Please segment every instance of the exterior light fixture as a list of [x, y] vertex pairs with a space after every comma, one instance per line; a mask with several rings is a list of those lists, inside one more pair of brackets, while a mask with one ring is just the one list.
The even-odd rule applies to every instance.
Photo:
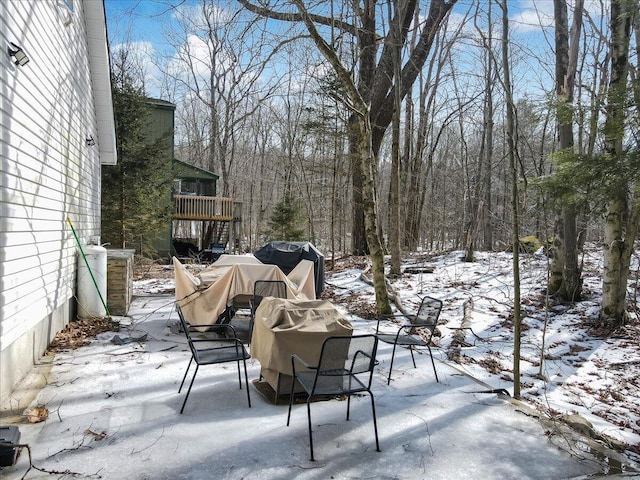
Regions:
[[92, 147], [90, 146], [94, 146], [96, 143], [92, 135], [88, 135], [90, 136], [86, 137], [86, 145]]
[[30, 60], [22, 48], [12, 42], [9, 42], [8, 51], [9, 56], [11, 57], [15, 64], [19, 66], [23, 66], [27, 64]]

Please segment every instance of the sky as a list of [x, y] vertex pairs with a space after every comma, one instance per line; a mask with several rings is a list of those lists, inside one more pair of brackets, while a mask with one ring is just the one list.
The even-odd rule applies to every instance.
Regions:
[[[112, 44], [120, 43], [128, 39], [137, 42], [149, 42], [156, 48], [162, 51], [169, 48], [163, 37], [161, 28], [159, 28], [162, 24], [169, 25], [172, 21], [172, 11], [177, 6], [184, 6], [197, 5], [199, 0], [105, 0], [105, 6], [110, 37]], [[512, 1], [509, 6], [514, 9], [513, 21], [523, 28], [530, 24], [535, 24], [539, 18], [548, 18], [550, 0], [538, 1], [538, 10], [543, 12], [542, 17], [537, 14], [530, 1]], [[468, 3], [462, 0], [457, 8], [461, 10]]]
[[[153, 84], [153, 77], [157, 78], [160, 74], [156, 67], [150, 62], [151, 58], [161, 56], [169, 59], [175, 52], [175, 48], [166, 39], [163, 32], [167, 32], [176, 27], [174, 13], [175, 9], [199, 5], [199, 0], [105, 0], [109, 36], [112, 49], [125, 42], [135, 42], [138, 48], [149, 63], [146, 69], [151, 80], [148, 84], [155, 89], [160, 88]], [[541, 25], [550, 26], [553, 20], [553, 4], [551, 0], [510, 0], [508, 4], [510, 11], [511, 29], [534, 54], [540, 49], [545, 50], [549, 48], [541, 32]], [[470, 5], [470, 0], [459, 0], [450, 18], [454, 22], [465, 15]], [[526, 68], [527, 72], [534, 73], [539, 70]], [[498, 7], [494, 6], [494, 16], [499, 13]]]
[[116, 45], [127, 41], [138, 42], [148, 42], [155, 49], [162, 52], [171, 50], [163, 35], [161, 25], [171, 21], [172, 17], [170, 4], [162, 0], [105, 0], [105, 7], [109, 37], [111, 45]]
[[[199, 0], [105, 0], [107, 19], [111, 41], [116, 44], [128, 39], [138, 42], [150, 42], [159, 50], [165, 50], [168, 46], [163, 38], [161, 24], [170, 25], [173, 20], [172, 12], [176, 8], [199, 5]], [[511, 28], [520, 32], [539, 31], [541, 25], [547, 27], [553, 25], [553, 0], [508, 0]], [[463, 15], [470, 5], [470, 0], [459, 0], [453, 11], [453, 15]], [[597, 0], [586, 0], [585, 5], [588, 10], [590, 3], [597, 3]], [[498, 7], [494, 5], [494, 15], [499, 12]]]

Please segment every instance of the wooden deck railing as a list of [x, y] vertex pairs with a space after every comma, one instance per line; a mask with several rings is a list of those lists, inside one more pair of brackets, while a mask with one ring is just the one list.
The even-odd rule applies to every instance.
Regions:
[[176, 195], [174, 197], [174, 219], [192, 220], [233, 221], [234, 202], [232, 198], [191, 195]]

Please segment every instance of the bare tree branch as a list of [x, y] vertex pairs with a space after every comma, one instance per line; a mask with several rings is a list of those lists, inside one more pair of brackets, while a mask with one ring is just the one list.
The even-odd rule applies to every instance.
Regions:
[[342, 85], [349, 94], [349, 99], [342, 102], [355, 113], [361, 116], [368, 114], [368, 107], [357, 88], [349, 71], [345, 69], [341, 61], [338, 57], [334, 49], [325, 41], [316, 28], [312, 17], [307, 11], [301, 0], [293, 0], [299, 10], [301, 18], [308, 30], [312, 39], [325, 58], [329, 61], [341, 82]]
[[357, 35], [358, 29], [353, 25], [336, 18], [332, 18], [309, 13], [304, 14], [300, 12], [299, 13], [291, 12], [278, 12], [268, 7], [253, 4], [246, 0], [237, 0], [241, 5], [248, 10], [260, 16], [276, 20], [291, 22], [303, 22], [306, 15], [312, 22], [337, 28], [343, 31], [351, 33], [353, 35]]

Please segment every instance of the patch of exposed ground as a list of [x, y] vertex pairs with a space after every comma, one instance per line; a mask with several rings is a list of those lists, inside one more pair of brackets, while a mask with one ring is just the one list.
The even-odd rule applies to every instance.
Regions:
[[78, 319], [69, 323], [62, 331], [58, 332], [51, 343], [47, 353], [53, 353], [75, 349], [88, 344], [100, 333], [119, 330], [118, 324], [108, 319], [98, 317], [87, 319]]

